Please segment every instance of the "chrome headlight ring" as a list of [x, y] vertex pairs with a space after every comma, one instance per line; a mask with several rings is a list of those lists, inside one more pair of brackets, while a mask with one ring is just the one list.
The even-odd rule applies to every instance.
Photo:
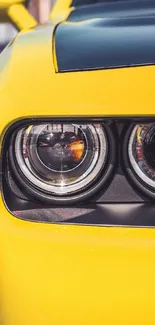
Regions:
[[146, 123], [144, 122], [131, 125], [126, 132], [123, 149], [123, 160], [125, 169], [128, 177], [131, 181], [133, 185], [137, 187], [141, 192], [143, 194], [147, 196], [152, 199], [155, 199], [155, 152], [154, 148], [155, 140], [155, 123], [151, 122]]
[[78, 123], [72, 123], [64, 122], [60, 124], [50, 120], [45, 122], [25, 125], [12, 135], [12, 144], [9, 148], [9, 158], [11, 167], [15, 176], [23, 190], [36, 199], [46, 203], [65, 204], [71, 204], [79, 202], [83, 202], [99, 191], [100, 188], [106, 188], [107, 181], [111, 178], [114, 168], [116, 147], [114, 140], [113, 134], [104, 124]]

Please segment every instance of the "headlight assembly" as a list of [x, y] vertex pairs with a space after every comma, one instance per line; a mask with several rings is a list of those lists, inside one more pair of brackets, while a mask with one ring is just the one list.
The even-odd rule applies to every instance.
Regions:
[[132, 179], [140, 188], [145, 194], [149, 194], [151, 197], [155, 198], [155, 123], [145, 123], [143, 124], [137, 124], [130, 130], [130, 134], [128, 140], [127, 148], [128, 152], [129, 164], [131, 166], [127, 166], [127, 172], [131, 175]]
[[140, 226], [155, 226], [155, 207], [155, 118], [133, 117], [110, 117], [89, 119], [83, 118], [68, 118], [54, 119], [46, 118], [31, 118], [24, 120], [20, 120], [12, 124], [3, 135], [1, 142], [1, 193], [6, 206], [13, 215], [24, 220], [39, 222], [87, 224]]
[[17, 179], [23, 188], [34, 197], [49, 202], [61, 203], [77, 201], [82, 201], [93, 193], [98, 190], [101, 185], [104, 186], [105, 182], [109, 176], [112, 166], [108, 164], [110, 155], [110, 146], [107, 132], [105, 128], [102, 124], [88, 124], [48, 123], [29, 125], [22, 128], [15, 133], [12, 139], [12, 144], [9, 150], [10, 163]]

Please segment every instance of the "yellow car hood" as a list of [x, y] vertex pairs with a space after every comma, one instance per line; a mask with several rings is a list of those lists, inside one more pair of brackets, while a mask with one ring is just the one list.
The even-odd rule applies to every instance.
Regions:
[[1, 120], [1, 129], [5, 128], [7, 124], [17, 119], [30, 116], [82, 116], [104, 116], [153, 115], [155, 112], [154, 108], [155, 96], [154, 86], [155, 72], [155, 66], [134, 67], [95, 71], [88, 71], [61, 73], [56, 73], [54, 64], [55, 60], [54, 41], [52, 37], [53, 25], [47, 26], [21, 33], [11, 45], [1, 54], [0, 61], [0, 70], [1, 74], [0, 83], [0, 94]]

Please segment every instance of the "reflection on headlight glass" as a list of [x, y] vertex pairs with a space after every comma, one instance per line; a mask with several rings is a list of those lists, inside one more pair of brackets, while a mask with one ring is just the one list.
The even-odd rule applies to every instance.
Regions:
[[20, 130], [17, 134], [15, 142], [15, 149], [16, 159], [19, 167], [28, 181], [41, 190], [59, 195], [73, 193], [86, 187], [92, 183], [103, 169], [107, 160], [108, 148], [105, 130], [101, 124], [91, 125], [93, 124], [68, 124], [66, 123], [58, 124], [48, 123], [50, 124], [31, 125]]

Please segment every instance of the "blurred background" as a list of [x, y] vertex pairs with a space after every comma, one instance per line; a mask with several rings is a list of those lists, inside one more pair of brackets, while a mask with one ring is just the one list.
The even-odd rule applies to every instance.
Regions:
[[[55, 0], [25, 0], [25, 4], [29, 10], [32, 15], [40, 22], [38, 23], [46, 23], [46, 22], [48, 19], [49, 13], [53, 6], [55, 2]], [[15, 36], [17, 32], [16, 28], [10, 23], [4, 23], [0, 21], [0, 53], [4, 48]]]

